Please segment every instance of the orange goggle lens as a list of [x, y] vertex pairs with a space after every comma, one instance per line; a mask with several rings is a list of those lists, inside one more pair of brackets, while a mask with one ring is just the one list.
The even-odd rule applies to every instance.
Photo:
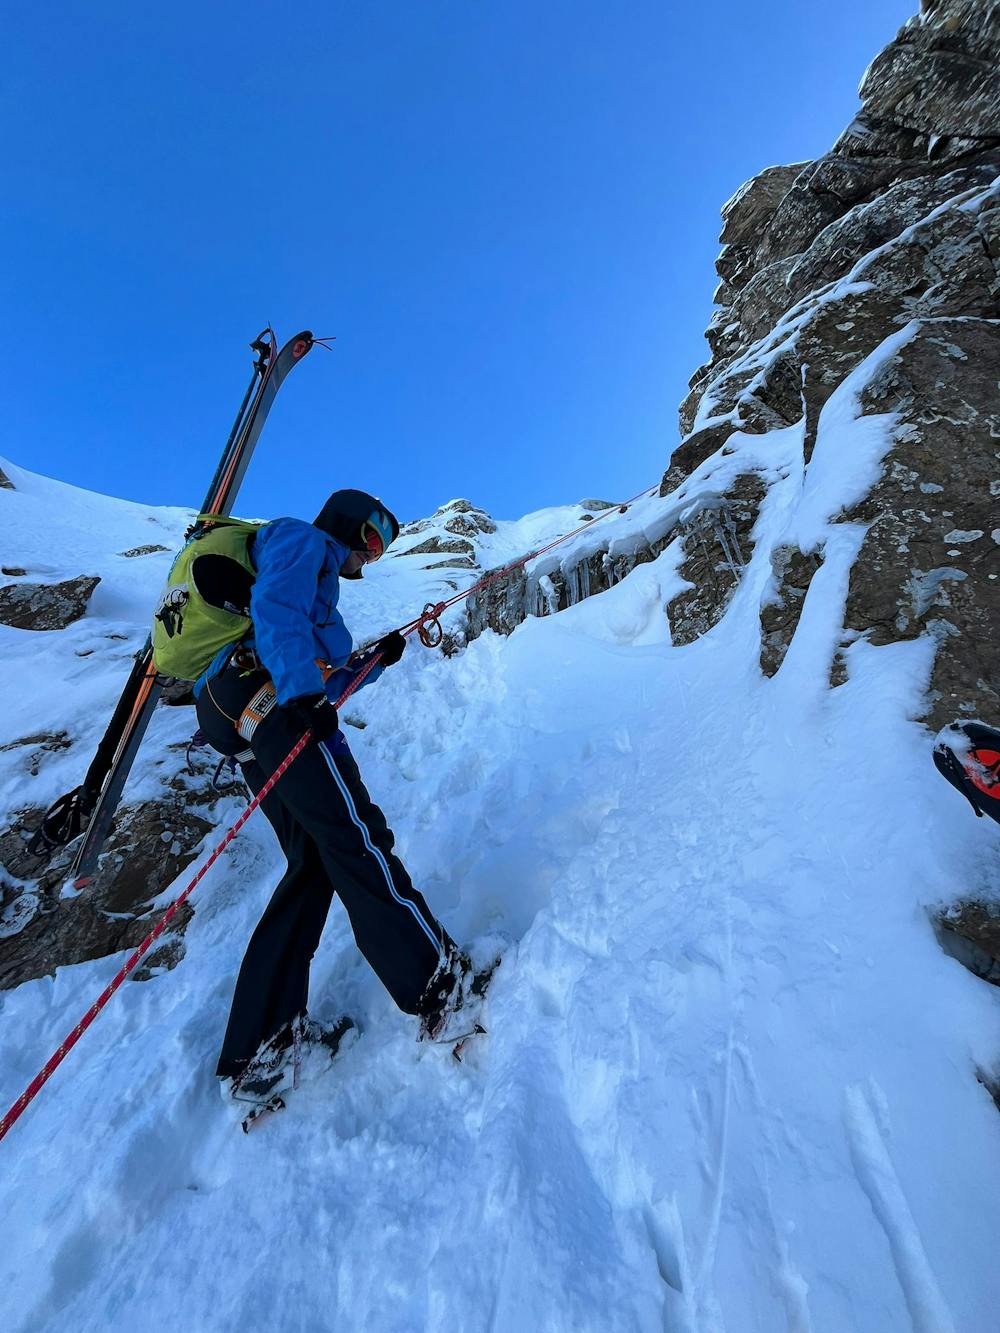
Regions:
[[364, 550], [368, 561], [378, 560], [384, 553], [384, 541], [381, 533], [370, 523], [366, 521], [361, 525], [361, 539], [364, 545]]

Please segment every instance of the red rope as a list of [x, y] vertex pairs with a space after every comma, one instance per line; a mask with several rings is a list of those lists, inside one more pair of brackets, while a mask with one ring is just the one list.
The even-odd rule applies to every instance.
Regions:
[[[592, 529], [595, 524], [614, 514], [623, 514], [638, 500], [658, 489], [659, 483], [645, 489], [620, 505], [616, 505], [543, 546], [524, 555], [507, 565], [492, 571], [466, 589], [437, 604], [428, 604], [419, 617], [401, 627], [401, 634], [408, 635], [416, 632], [427, 647], [438, 646], [442, 637], [433, 630], [434, 625], [440, 631], [439, 620], [444, 611], [459, 602], [467, 599], [491, 584], [507, 576], [548, 551], [584, 531]], [[427, 627], [431, 627], [431, 635], [426, 635]]]
[[228, 831], [182, 892], [168, 908], [160, 921], [143, 941], [3, 1117], [0, 1121], [0, 1141], [4, 1137], [125, 980], [152, 946], [210, 868], [233, 840], [252, 814], [309, 742], [312, 732], [307, 732], [300, 739]]
[[[311, 730], [303, 735], [228, 831], [181, 893], [170, 905], [159, 922], [142, 942], [10, 1108], [0, 1121], [1, 1141], [126, 979], [139, 963], [210, 869], [311, 739]], [[491, 572], [469, 588], [438, 604], [428, 604], [418, 618], [402, 629], [403, 634], [418, 632], [423, 642], [432, 647], [441, 641], [440, 633], [435, 637], [433, 625], [440, 631], [439, 618], [446, 609], [512, 572], [615, 512], [624, 513], [630, 505], [652, 491], [652, 487], [538, 549], [501, 568]], [[383, 655], [377, 651], [335, 702], [338, 709], [359, 687]]]

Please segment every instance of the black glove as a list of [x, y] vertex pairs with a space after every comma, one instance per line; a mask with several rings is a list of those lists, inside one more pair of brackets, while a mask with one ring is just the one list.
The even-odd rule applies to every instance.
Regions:
[[379, 640], [373, 647], [381, 653], [380, 663], [384, 666], [391, 666], [399, 661], [406, 647], [406, 640], [400, 631], [396, 630]]
[[315, 740], [320, 741], [327, 739], [338, 730], [339, 722], [337, 710], [324, 693], [298, 697], [282, 707], [281, 711], [293, 721], [299, 735], [310, 728]]

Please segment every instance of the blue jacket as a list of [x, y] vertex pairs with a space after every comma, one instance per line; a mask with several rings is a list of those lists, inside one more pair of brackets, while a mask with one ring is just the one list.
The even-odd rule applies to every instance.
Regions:
[[[299, 697], [324, 692], [335, 702], [368, 659], [366, 655], [346, 667], [354, 642], [337, 608], [339, 596], [339, 572], [350, 553], [349, 548], [308, 522], [293, 518], [279, 518], [262, 527], [255, 537], [250, 556], [257, 572], [250, 603], [253, 632], [243, 642], [254, 647], [275, 685], [279, 706]], [[219, 653], [195, 686], [195, 694], [226, 665], [233, 649], [230, 645]], [[324, 683], [317, 659], [338, 669]], [[376, 680], [384, 668], [377, 666], [365, 677], [364, 686]]]

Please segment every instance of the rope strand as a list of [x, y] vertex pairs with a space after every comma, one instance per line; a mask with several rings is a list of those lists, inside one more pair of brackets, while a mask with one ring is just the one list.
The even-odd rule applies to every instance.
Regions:
[[424, 628], [438, 623], [444, 611], [510, 574], [564, 542], [584, 531], [591, 530], [597, 523], [614, 514], [623, 515], [634, 503], [657, 490], [659, 483], [646, 488], [621, 504], [612, 507], [590, 520], [506, 565], [489, 572], [468, 588], [436, 604], [428, 604], [420, 615], [400, 628], [399, 632], [406, 636], [416, 632], [427, 647], [437, 646], [442, 639], [435, 637], [433, 644], [428, 642], [424, 635]]

